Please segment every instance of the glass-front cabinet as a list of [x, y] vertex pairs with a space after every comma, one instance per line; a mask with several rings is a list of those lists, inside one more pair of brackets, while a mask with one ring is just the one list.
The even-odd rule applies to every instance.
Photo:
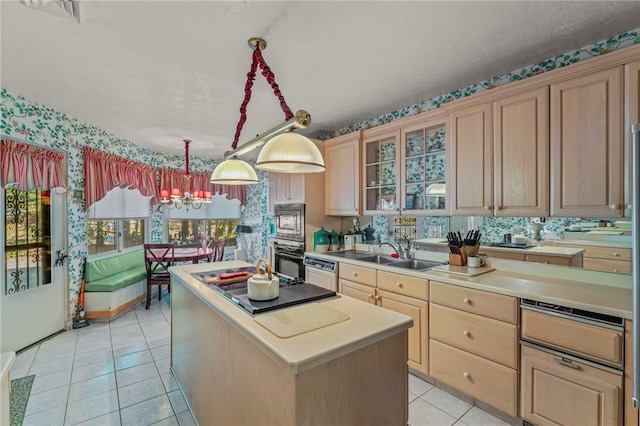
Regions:
[[398, 146], [400, 138], [399, 130], [370, 135], [363, 139], [364, 185], [364, 215], [379, 214], [391, 214], [397, 212], [400, 208], [400, 203], [398, 187], [399, 179], [398, 167], [399, 163]]
[[447, 159], [446, 150], [447, 144], [446, 121], [439, 120], [420, 123], [410, 127], [403, 128], [401, 133], [402, 155], [401, 161], [402, 169], [401, 177], [402, 181], [402, 190], [401, 205], [403, 211], [410, 211], [426, 215], [443, 215], [449, 211], [447, 192]]

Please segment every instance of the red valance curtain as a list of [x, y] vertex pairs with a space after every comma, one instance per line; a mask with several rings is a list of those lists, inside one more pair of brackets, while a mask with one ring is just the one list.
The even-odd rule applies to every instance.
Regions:
[[85, 146], [84, 151], [84, 165], [86, 208], [105, 196], [107, 192], [115, 187], [137, 189], [145, 196], [152, 196], [150, 203], [154, 204], [158, 202], [159, 196], [156, 178], [157, 169], [152, 167], [97, 150]]
[[228, 199], [239, 199], [242, 205], [246, 205], [246, 191], [244, 185], [224, 185], [212, 184], [210, 181], [210, 174], [204, 173], [190, 173], [191, 179], [184, 179], [186, 173], [184, 170], [166, 169], [160, 169], [160, 188], [169, 190], [170, 193], [173, 188], [177, 188], [182, 192], [189, 191], [191, 194], [197, 190], [209, 190], [214, 194], [226, 194]]
[[26, 144], [22, 144], [11, 140], [2, 140], [0, 145], [1, 169], [1, 183], [3, 187], [9, 184], [15, 184], [17, 189], [24, 191], [36, 189], [47, 190], [58, 187], [67, 189], [67, 172], [64, 162], [65, 154]]

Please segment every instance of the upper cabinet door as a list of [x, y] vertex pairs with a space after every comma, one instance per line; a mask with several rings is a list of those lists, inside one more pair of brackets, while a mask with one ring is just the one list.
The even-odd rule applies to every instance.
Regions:
[[423, 121], [415, 125], [401, 128], [401, 151], [401, 199], [400, 204], [403, 211], [417, 214], [443, 216], [449, 214], [450, 208], [448, 200], [447, 175], [447, 122], [446, 118], [437, 120]]
[[493, 211], [493, 181], [492, 158], [493, 153], [492, 118], [492, 103], [488, 103], [451, 112], [450, 120], [450, 137], [449, 154], [451, 168], [450, 179], [452, 215], [491, 215]]
[[495, 216], [549, 216], [549, 88], [545, 87], [494, 101], [494, 160]]
[[623, 68], [621, 66], [551, 85], [551, 112], [550, 116], [551, 130], [551, 215], [565, 217], [622, 217], [624, 212], [623, 187], [623, 137], [622, 133], [623, 121], [622, 113], [623, 93]]
[[364, 215], [385, 214], [394, 214], [400, 210], [399, 187], [399, 160], [398, 149], [400, 137], [400, 130], [373, 129], [371, 132], [363, 131], [363, 169], [362, 174], [364, 181], [364, 188], [363, 201]]
[[624, 146], [625, 163], [624, 172], [624, 197], [625, 209], [624, 213], [626, 217], [630, 217], [633, 206], [631, 206], [632, 176], [632, 151], [631, 126], [640, 122], [640, 61], [625, 65], [625, 103]]
[[324, 158], [326, 167], [325, 176], [325, 214], [336, 216], [355, 216], [360, 215], [360, 132], [356, 132], [329, 140], [324, 143]]

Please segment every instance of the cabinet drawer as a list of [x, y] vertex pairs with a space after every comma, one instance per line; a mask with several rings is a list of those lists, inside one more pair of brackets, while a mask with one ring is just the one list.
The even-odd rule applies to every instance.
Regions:
[[622, 331], [614, 330], [568, 319], [523, 309], [522, 314], [522, 337], [549, 344], [555, 347], [565, 349], [574, 353], [583, 355], [617, 365], [622, 367]]
[[339, 291], [340, 294], [347, 296], [369, 303], [375, 303], [375, 288], [365, 285], [342, 279], [340, 279], [338, 283]]
[[362, 267], [343, 263], [339, 263], [339, 278], [344, 279], [376, 287], [376, 270], [371, 268]]
[[511, 323], [517, 324], [518, 310], [518, 303], [515, 297], [508, 296], [476, 290], [468, 288], [431, 281], [430, 284], [430, 298], [432, 302], [473, 313]]
[[392, 273], [378, 270], [377, 273], [377, 287], [381, 289], [411, 297], [415, 297], [424, 300], [428, 300], [428, 280], [421, 278], [412, 277], [405, 275]]
[[622, 260], [631, 261], [631, 248], [600, 247], [588, 246], [590, 247], [586, 247], [583, 256], [586, 258], [595, 258], [615, 260]]
[[547, 264], [551, 264], [565, 266], [572, 266], [572, 258], [570, 257], [550, 256], [546, 255], [532, 254], [526, 254], [526, 262], [533, 262]]
[[468, 353], [432, 339], [430, 339], [430, 376], [496, 408], [514, 417], [518, 415], [517, 409], [518, 403], [517, 395], [518, 377], [516, 370]]
[[608, 260], [603, 259], [587, 258], [583, 258], [583, 268], [593, 270], [626, 274], [631, 274], [631, 267], [632, 265], [630, 261]]
[[479, 253], [483, 254], [487, 254], [489, 257], [493, 257], [503, 259], [511, 260], [526, 261], [526, 253], [518, 253], [506, 251], [496, 250], [491, 250], [481, 247]]
[[622, 377], [618, 374], [594, 367], [573, 358], [535, 349], [524, 345], [522, 349], [521, 398], [521, 417], [541, 426], [552, 425], [620, 425], [622, 409], [621, 398]]
[[494, 361], [512, 368], [517, 368], [518, 362], [518, 331], [516, 325], [468, 313], [431, 303], [429, 323], [430, 327], [430, 337], [458, 348]]

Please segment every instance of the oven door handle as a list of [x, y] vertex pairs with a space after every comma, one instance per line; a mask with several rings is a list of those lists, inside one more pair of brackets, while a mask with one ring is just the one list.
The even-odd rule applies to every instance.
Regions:
[[303, 260], [304, 257], [302, 256], [297, 255], [293, 255], [286, 253], [282, 253], [275, 253], [276, 258], [277, 257], [279, 256], [287, 259], [296, 260]]

